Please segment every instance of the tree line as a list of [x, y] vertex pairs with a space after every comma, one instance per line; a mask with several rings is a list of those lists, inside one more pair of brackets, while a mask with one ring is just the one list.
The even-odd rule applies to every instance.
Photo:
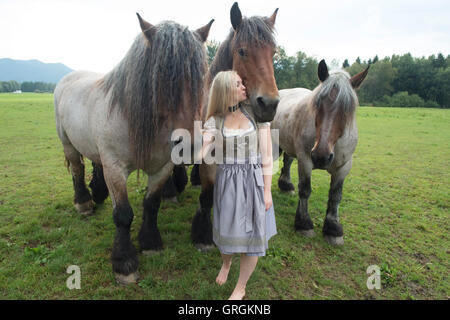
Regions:
[[[370, 64], [370, 70], [358, 93], [360, 104], [378, 106], [407, 107], [423, 107], [450, 108], [450, 54], [445, 57], [440, 53], [426, 57], [416, 58], [409, 53], [402, 55], [394, 55], [381, 59], [377, 56], [364, 62], [358, 57], [351, 66], [346, 58], [341, 66], [336, 60], [326, 62], [330, 68], [343, 68], [352, 76], [362, 71]], [[317, 75], [318, 60], [300, 51], [294, 56], [289, 56], [283, 47], [278, 47], [274, 59], [274, 71], [278, 89], [299, 87], [314, 89], [319, 83]], [[207, 44], [208, 61], [211, 62], [220, 43], [214, 41]]]
[[[346, 58], [341, 66], [336, 60], [326, 63], [331, 67], [340, 67], [346, 70], [352, 76], [362, 71], [370, 64], [370, 70], [358, 93], [360, 104], [379, 106], [408, 107], [423, 107], [450, 108], [450, 55], [444, 57], [442, 53], [425, 57], [417, 58], [408, 53], [403, 55], [394, 55], [380, 59], [376, 56], [368, 61], [363, 61], [358, 57], [351, 66]], [[294, 56], [289, 56], [283, 47], [278, 47], [274, 59], [274, 71], [278, 89], [300, 87], [314, 89], [319, 83], [317, 72], [318, 62], [316, 58], [309, 56], [305, 53], [300, 51]], [[53, 92], [56, 84], [41, 82], [24, 82], [20, 84], [14, 80], [0, 82], [0, 92], [13, 92], [17, 90], [24, 92]], [[220, 43], [215, 41], [209, 41], [207, 47], [208, 63], [212, 62]]]
[[14, 92], [20, 90], [23, 92], [35, 92], [39, 93], [44, 92], [48, 92], [53, 93], [55, 88], [56, 84], [52, 83], [38, 82], [24, 82], [20, 84], [16, 81], [12, 80], [10, 81], [0, 81], [0, 93], [7, 92]]

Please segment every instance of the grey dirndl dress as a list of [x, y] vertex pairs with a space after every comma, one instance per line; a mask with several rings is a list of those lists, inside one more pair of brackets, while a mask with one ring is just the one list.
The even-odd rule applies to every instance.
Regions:
[[268, 240], [277, 233], [273, 204], [266, 212], [264, 200], [264, 185], [262, 171], [261, 154], [244, 158], [226, 158], [223, 164], [217, 164], [213, 201], [213, 240], [222, 254], [245, 253], [249, 256], [264, 256], [268, 247]]

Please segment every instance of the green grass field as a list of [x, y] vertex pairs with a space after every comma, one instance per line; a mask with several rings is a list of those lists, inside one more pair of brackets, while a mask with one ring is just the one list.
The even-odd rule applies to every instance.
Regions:
[[[449, 208], [450, 110], [359, 107], [357, 114], [359, 141], [354, 157], [354, 165], [345, 182], [340, 211], [344, 232], [345, 246], [336, 248], [327, 244], [321, 235], [327, 202], [329, 179], [327, 172], [314, 171], [309, 205], [317, 236], [309, 240], [296, 233], [293, 226], [298, 197], [280, 193], [277, 186], [278, 173], [273, 179], [273, 194], [278, 233], [270, 242], [267, 256], [260, 259], [247, 287], [247, 299], [448, 299], [450, 295], [449, 266]], [[115, 229], [112, 219], [112, 207], [110, 198], [90, 217], [82, 217], [74, 210], [72, 180], [64, 164], [64, 156], [54, 125], [53, 96], [49, 94], [0, 94], [0, 299], [227, 299], [237, 282], [239, 261], [235, 256], [227, 284], [220, 288], [214, 282], [221, 265], [218, 249], [205, 253], [198, 252], [190, 242], [190, 225], [197, 206], [200, 190], [189, 185], [178, 198], [180, 205], [162, 201], [158, 222], [165, 248], [162, 252], [150, 257], [139, 255], [141, 281], [126, 287], [115, 284], [109, 260]], [[137, 246], [137, 235], [142, 219], [142, 202], [145, 178], [138, 184], [134, 173], [128, 181], [128, 190], [135, 217], [132, 227], [132, 240]], [[81, 267], [81, 290], [70, 290], [66, 287], [67, 269], [71, 264]], [[366, 270], [371, 264], [381, 267], [381, 290], [369, 290], [366, 285], [367, 277]], [[295, 161], [292, 173], [294, 185], [298, 183]], [[91, 166], [87, 161], [87, 177], [90, 178]]]

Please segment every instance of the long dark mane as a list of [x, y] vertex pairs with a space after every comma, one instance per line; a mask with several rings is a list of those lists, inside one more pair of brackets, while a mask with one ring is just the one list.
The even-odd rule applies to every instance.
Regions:
[[136, 38], [127, 54], [117, 66], [103, 78], [102, 84], [106, 92], [111, 91], [110, 112], [117, 108], [122, 112], [128, 123], [130, 143], [134, 147], [135, 157], [138, 168], [144, 168], [150, 155], [151, 145], [160, 128], [180, 112], [187, 114], [186, 121], [192, 116], [192, 124], [196, 113], [201, 107], [201, 101], [203, 94], [204, 77], [207, 69], [206, 56], [203, 44], [195, 33], [190, 31], [189, 29], [174, 22], [167, 21], [156, 25], [157, 30], [150, 41], [141, 33]]
[[270, 27], [271, 23], [268, 17], [253, 16], [249, 18], [243, 17], [242, 21], [238, 28], [237, 32], [232, 28], [227, 38], [219, 47], [209, 70], [209, 78], [211, 81], [218, 72], [231, 69], [233, 64], [233, 53], [235, 49], [244, 45], [249, 46], [254, 46], [258, 47], [268, 45], [275, 47], [276, 45], [274, 34], [274, 29]]

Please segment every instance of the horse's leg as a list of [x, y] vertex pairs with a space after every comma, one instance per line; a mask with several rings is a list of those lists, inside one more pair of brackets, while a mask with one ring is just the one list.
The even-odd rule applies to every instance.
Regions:
[[108, 190], [104, 177], [103, 172], [103, 167], [101, 163], [97, 164], [97, 163], [92, 162], [93, 168], [92, 179], [89, 185], [90, 189], [91, 187], [92, 195], [93, 199], [95, 203], [99, 204], [103, 203], [106, 198], [107, 198], [109, 193]]
[[177, 192], [176, 187], [174, 181], [174, 177], [175, 173], [173, 171], [173, 174], [169, 175], [169, 176], [163, 186], [162, 191], [162, 198], [169, 201], [176, 203], [178, 203], [177, 197]]
[[188, 178], [185, 165], [179, 165], [174, 167], [173, 172], [173, 181], [177, 192], [179, 193], [183, 192], [188, 182]]
[[191, 185], [193, 186], [197, 186], [201, 185], [200, 172], [199, 170], [200, 166], [199, 164], [194, 164], [193, 168], [192, 168], [190, 177]]
[[200, 208], [198, 208], [192, 223], [191, 233], [191, 237], [196, 248], [202, 251], [206, 251], [214, 247], [212, 234], [211, 211], [213, 204], [214, 184], [216, 168], [216, 165], [211, 165], [201, 164], [199, 170], [202, 186], [202, 190], [199, 199]]
[[81, 155], [73, 146], [68, 144], [64, 144], [64, 151], [67, 162], [68, 161], [72, 177], [75, 194], [74, 195], [74, 204], [77, 211], [83, 215], [88, 215], [92, 214], [93, 210], [93, 204], [91, 195], [88, 190], [85, 183], [85, 169], [84, 162]]
[[283, 156], [283, 168], [282, 168], [280, 177], [278, 180], [278, 185], [280, 189], [280, 190], [294, 194], [293, 193], [295, 192], [295, 188], [291, 181], [290, 171], [291, 165], [294, 159], [295, 158], [288, 156], [284, 151]]
[[325, 221], [324, 220], [323, 233], [324, 237], [327, 242], [333, 245], [344, 245], [343, 234], [343, 228], [339, 221], [338, 209], [342, 196], [343, 183], [345, 178], [349, 172], [352, 166], [352, 160], [350, 160], [339, 168], [331, 173], [331, 180], [329, 192], [329, 196]]
[[144, 211], [143, 212], [143, 222], [138, 237], [141, 251], [145, 254], [150, 254], [163, 249], [163, 245], [160, 233], [157, 227], [157, 216], [160, 205], [163, 187], [166, 181], [173, 171], [173, 163], [169, 162], [159, 171], [153, 175], [149, 175], [148, 182], [148, 190], [143, 202]]
[[172, 173], [166, 181], [163, 187], [162, 195], [163, 199], [167, 199], [175, 203], [178, 203], [177, 198], [176, 199], [177, 194], [183, 192], [188, 182], [188, 179], [185, 166], [180, 164], [179, 166], [174, 166]]
[[310, 196], [311, 192], [311, 174], [312, 168], [310, 164], [302, 162], [299, 159], [298, 168], [299, 182], [298, 186], [299, 192], [299, 200], [295, 218], [295, 229], [300, 232], [303, 236], [310, 237], [315, 236], [314, 227], [308, 211], [308, 200]]
[[116, 163], [110, 164], [103, 162], [104, 177], [109, 190], [113, 205], [113, 220], [116, 227], [116, 231], [114, 241], [111, 257], [113, 271], [117, 282], [123, 284], [135, 283], [138, 278], [138, 264], [137, 251], [131, 241], [130, 234], [130, 229], [134, 216], [133, 211], [129, 203], [126, 183], [129, 172], [124, 168], [120, 166]]

